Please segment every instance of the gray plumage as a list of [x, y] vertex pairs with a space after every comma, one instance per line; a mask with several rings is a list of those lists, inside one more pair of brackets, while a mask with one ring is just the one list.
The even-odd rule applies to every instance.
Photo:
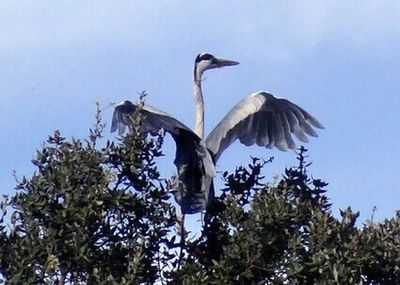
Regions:
[[[182, 213], [195, 213], [205, 209], [214, 196], [212, 178], [215, 174], [215, 163], [220, 157], [224, 150], [237, 140], [247, 146], [255, 144], [268, 148], [275, 147], [283, 151], [296, 148], [293, 135], [303, 142], [308, 142], [307, 136], [318, 136], [313, 128], [323, 128], [322, 124], [306, 111], [297, 105], [285, 99], [277, 98], [267, 92], [257, 92], [246, 97], [233, 107], [206, 138], [204, 143], [204, 106], [201, 85], [203, 73], [209, 69], [232, 66], [240, 63], [224, 59], [219, 59], [208, 53], [200, 53], [195, 59], [193, 88], [196, 107], [196, 116], [194, 132], [176, 119], [166, 113], [145, 104], [141, 110], [145, 118], [143, 124], [144, 130], [149, 133], [163, 129], [172, 135], [177, 146], [175, 162], [178, 173], [172, 183], [176, 200], [181, 205]], [[124, 114], [129, 114], [135, 112], [137, 106], [129, 101], [125, 101], [116, 106], [113, 117], [111, 131], [118, 130], [121, 135], [128, 124]]]
[[[163, 129], [168, 132], [172, 134], [179, 134], [178, 129], [185, 129], [191, 132], [191, 130], [185, 125], [168, 114], [151, 106], [146, 104], [139, 109], [144, 117], [143, 127], [145, 131], [150, 132], [157, 131]], [[118, 131], [120, 135], [124, 133], [127, 127], [129, 127], [129, 118], [126, 116], [132, 114], [138, 110], [138, 106], [130, 101], [126, 100], [116, 106], [113, 115], [111, 128], [111, 132]]]
[[296, 147], [292, 137], [292, 133], [303, 142], [308, 142], [307, 135], [316, 137], [317, 134], [312, 127], [324, 128], [316, 119], [303, 109], [295, 104], [285, 99], [279, 99], [268, 93], [264, 92], [257, 92], [246, 97], [231, 109], [206, 138], [206, 146], [214, 155], [215, 162], [217, 161], [224, 150], [227, 148], [237, 139], [242, 143], [247, 146], [255, 144], [272, 149], [274, 146], [280, 150], [285, 151]]

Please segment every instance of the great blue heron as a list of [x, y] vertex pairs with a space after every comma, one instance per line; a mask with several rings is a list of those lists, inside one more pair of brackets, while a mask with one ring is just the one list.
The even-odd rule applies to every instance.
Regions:
[[[181, 122], [166, 113], [146, 104], [140, 109], [144, 116], [143, 127], [145, 131], [152, 132], [162, 129], [171, 134], [176, 143], [176, 157], [174, 162], [178, 171], [176, 182], [175, 196], [182, 209], [182, 214], [195, 213], [204, 210], [214, 194], [212, 179], [215, 174], [215, 164], [224, 150], [232, 144], [237, 139], [247, 146], [255, 144], [269, 148], [275, 147], [281, 150], [285, 151], [296, 147], [292, 137], [293, 133], [301, 142], [308, 142], [307, 135], [317, 137], [313, 127], [323, 129], [322, 124], [315, 118], [299, 106], [285, 99], [277, 98], [266, 92], [258, 92], [248, 95], [232, 108], [211, 132], [204, 141], [204, 104], [201, 86], [203, 73], [207, 70], [240, 64], [235, 61], [217, 58], [208, 53], [200, 53], [195, 60], [193, 89], [196, 107], [195, 127], [193, 131]], [[125, 114], [132, 114], [139, 106], [129, 101], [124, 101], [115, 107], [112, 121], [111, 132], [118, 130], [120, 135], [124, 132], [129, 123]]]

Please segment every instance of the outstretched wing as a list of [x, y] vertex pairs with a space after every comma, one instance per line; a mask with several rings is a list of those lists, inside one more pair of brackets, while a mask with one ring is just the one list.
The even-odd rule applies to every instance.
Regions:
[[119, 104], [115, 107], [113, 115], [111, 129], [111, 133], [117, 130], [120, 135], [124, 133], [127, 127], [129, 127], [129, 119], [128, 115], [132, 114], [139, 109], [144, 116], [143, 127], [145, 131], [150, 132], [159, 131], [157, 130], [163, 129], [171, 134], [175, 134], [177, 128], [184, 129], [188, 131], [192, 130], [179, 121], [168, 114], [149, 105], [144, 105], [140, 108], [135, 104], [131, 102], [126, 100]]
[[323, 129], [322, 124], [315, 118], [299, 106], [285, 99], [277, 98], [270, 94], [265, 92], [257, 92], [246, 97], [233, 107], [208, 136], [206, 140], [207, 147], [214, 155], [215, 162], [217, 161], [223, 151], [233, 143], [237, 138], [242, 143], [248, 146], [255, 144], [269, 148], [277, 147], [279, 149], [285, 151], [296, 147], [292, 135], [293, 133], [301, 142], [308, 142], [307, 135], [316, 137], [317, 135], [313, 127]]
[[115, 107], [111, 128], [111, 132], [118, 131], [119, 134], [123, 134], [130, 122], [128, 115], [138, 111], [142, 113], [144, 117], [143, 122], [143, 129], [147, 132], [156, 132], [162, 129], [171, 134], [176, 144], [176, 155], [174, 163], [176, 165], [178, 174], [172, 182], [174, 189], [173, 191], [176, 201], [181, 205], [182, 213], [187, 214], [197, 213], [207, 208], [208, 203], [214, 196], [212, 184], [212, 179], [215, 174], [215, 167], [211, 156], [204, 143], [195, 133], [182, 123], [168, 114], [149, 105], [145, 105], [140, 108], [135, 104], [129, 101], [125, 101]]

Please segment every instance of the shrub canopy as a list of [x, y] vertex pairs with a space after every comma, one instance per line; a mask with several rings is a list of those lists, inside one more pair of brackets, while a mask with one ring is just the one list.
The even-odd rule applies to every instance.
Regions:
[[0, 239], [0, 284], [307, 284], [400, 284], [400, 221], [398, 216], [378, 223], [366, 221], [361, 228], [356, 227], [357, 213], [348, 208], [341, 211], [341, 218], [334, 217], [330, 211], [331, 205], [326, 195], [326, 183], [318, 179], [311, 179], [307, 171], [306, 150], [302, 148], [298, 152], [299, 167], [285, 169], [280, 181], [270, 184], [261, 183], [266, 166], [266, 161], [255, 158], [246, 166], [240, 166], [232, 173], [224, 172], [225, 187], [204, 215], [200, 234], [191, 237], [184, 229], [182, 218], [169, 190], [168, 181], [160, 177], [155, 158], [162, 156], [163, 135], [146, 137], [141, 130], [142, 116], [138, 113], [132, 116], [132, 130], [116, 142], [107, 141], [104, 146], [99, 146], [103, 129], [99, 111], [96, 117], [96, 123], [87, 140], [65, 138], [57, 131], [51, 135], [32, 161], [37, 168], [31, 178], [24, 177], [18, 181], [16, 194], [5, 198], [1, 204]]

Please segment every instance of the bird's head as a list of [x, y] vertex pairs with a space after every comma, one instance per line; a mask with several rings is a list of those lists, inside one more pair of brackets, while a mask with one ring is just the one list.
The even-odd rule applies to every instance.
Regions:
[[133, 103], [129, 100], [125, 100], [123, 101], [117, 105], [133, 105]]
[[194, 77], [196, 81], [200, 81], [203, 72], [209, 69], [220, 68], [222, 67], [238, 65], [240, 63], [235, 61], [225, 59], [217, 58], [214, 56], [208, 53], [201, 53], [199, 54], [198, 54], [195, 60], [194, 71]]

